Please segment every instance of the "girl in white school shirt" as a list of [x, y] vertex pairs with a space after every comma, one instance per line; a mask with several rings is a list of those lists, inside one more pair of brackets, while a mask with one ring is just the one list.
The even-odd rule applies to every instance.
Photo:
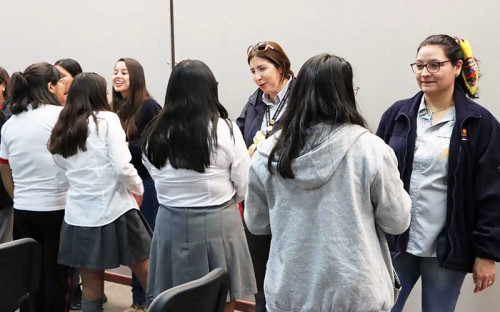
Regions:
[[59, 254], [59, 262], [72, 267], [79, 267], [83, 286], [82, 311], [87, 312], [102, 311], [104, 280], [104, 270], [122, 265], [128, 265], [136, 275], [143, 286], [146, 287], [151, 237], [144, 219], [137, 208], [141, 202], [144, 188], [136, 169], [130, 164], [131, 156], [125, 140], [125, 135], [118, 116], [112, 112], [106, 98], [106, 82], [102, 77], [94, 73], [82, 73], [76, 77], [71, 86], [66, 104], [52, 133], [48, 146], [56, 164], [64, 170], [57, 178], [58, 182], [69, 186], [66, 207], [66, 213], [61, 231], [61, 244]]
[[14, 239], [29, 237], [39, 242], [42, 248], [42, 272], [39, 292], [35, 298], [35, 305], [39, 311], [64, 312], [68, 307], [67, 293], [69, 288], [68, 275], [69, 267], [58, 265], [57, 260], [61, 224], [63, 220], [66, 194], [66, 189], [58, 185], [54, 180], [57, 169], [46, 146], [52, 129], [62, 109], [61, 102], [63, 98], [65, 85], [62, 74], [52, 65], [45, 62], [29, 65], [23, 72], [17, 72], [12, 75], [10, 87], [11, 95], [10, 107], [13, 115], [2, 127], [1, 134], [0, 168], [4, 186], [9, 195], [14, 198]]

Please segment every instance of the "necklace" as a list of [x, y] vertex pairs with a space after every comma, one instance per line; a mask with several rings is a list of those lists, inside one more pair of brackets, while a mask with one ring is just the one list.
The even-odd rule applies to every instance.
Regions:
[[447, 109], [455, 104], [453, 100], [449, 105], [441, 109], [436, 110], [432, 111], [431, 110], [427, 108], [427, 104], [426, 107], [426, 112], [429, 116], [430, 114], [430, 121], [434, 120], [433, 119], [433, 114], [439, 112], [443, 111]]

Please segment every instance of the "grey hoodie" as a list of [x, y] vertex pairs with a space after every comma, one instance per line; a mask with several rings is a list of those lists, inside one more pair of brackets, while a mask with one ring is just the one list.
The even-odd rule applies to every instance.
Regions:
[[283, 179], [277, 173], [271, 174], [267, 168], [267, 159], [280, 131], [261, 144], [252, 160], [245, 203], [245, 221], [250, 231], [256, 235], [273, 234], [264, 287], [269, 312], [299, 311], [304, 312], [348, 312], [390, 311], [397, 297], [398, 289], [394, 288], [396, 279], [384, 233], [397, 234], [402, 233], [409, 227], [411, 201], [401, 182], [394, 153], [383, 141], [360, 126], [346, 125], [335, 127], [321, 124], [308, 129], [308, 139], [301, 155], [291, 163], [296, 179]]

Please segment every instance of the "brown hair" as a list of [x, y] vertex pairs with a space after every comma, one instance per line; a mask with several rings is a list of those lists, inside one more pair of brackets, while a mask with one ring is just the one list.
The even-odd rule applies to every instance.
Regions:
[[[0, 83], [4, 83], [5, 87], [5, 89], [3, 92], [4, 100], [7, 100], [9, 97], [9, 93], [10, 95], [9, 89], [10, 77], [7, 71], [2, 67], [0, 67]], [[1, 89], [0, 92], [2, 92]]]
[[136, 118], [144, 102], [149, 96], [146, 86], [144, 71], [142, 65], [137, 60], [130, 58], [120, 58], [117, 62], [124, 62], [127, 68], [129, 75], [129, 95], [127, 99], [123, 98], [120, 92], [116, 92], [113, 87], [112, 96], [112, 101], [111, 105], [113, 110], [119, 117], [122, 123], [122, 125], [126, 133], [129, 138], [134, 135], [137, 130], [136, 122]]
[[265, 59], [272, 63], [278, 70], [280, 69], [282, 70], [281, 75], [281, 81], [282, 81], [290, 76], [294, 76], [293, 72], [290, 68], [291, 66], [290, 61], [288, 57], [282, 48], [278, 43], [271, 41], [267, 41], [267, 44], [272, 47], [264, 51], [260, 51], [254, 48], [252, 48], [248, 54], [247, 60], [249, 65], [252, 58], [257, 57]]

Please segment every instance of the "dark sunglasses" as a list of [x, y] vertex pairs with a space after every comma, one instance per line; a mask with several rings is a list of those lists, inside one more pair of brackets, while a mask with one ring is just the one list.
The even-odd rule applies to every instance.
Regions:
[[269, 49], [271, 49], [275, 50], [276, 49], [272, 46], [266, 41], [261, 41], [263, 42], [259, 42], [254, 45], [250, 45], [247, 49], [247, 57], [253, 50], [263, 52]]

